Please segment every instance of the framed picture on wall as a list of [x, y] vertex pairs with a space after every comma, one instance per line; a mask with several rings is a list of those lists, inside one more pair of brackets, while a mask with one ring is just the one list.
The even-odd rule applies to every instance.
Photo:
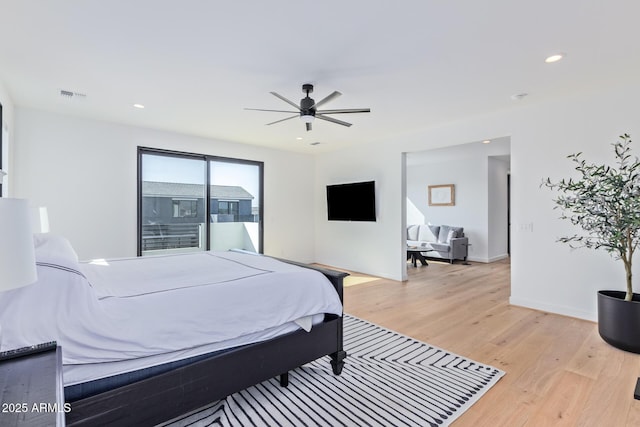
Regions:
[[428, 186], [428, 206], [455, 206], [455, 189], [454, 184], [444, 184], [442, 185], [432, 185]]

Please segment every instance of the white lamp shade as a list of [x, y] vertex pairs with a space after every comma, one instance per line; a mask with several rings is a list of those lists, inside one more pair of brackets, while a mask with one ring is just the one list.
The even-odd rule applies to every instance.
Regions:
[[33, 283], [37, 280], [33, 235], [31, 227], [31, 217], [27, 200], [10, 198], [0, 198], [0, 291], [4, 291]]
[[49, 227], [48, 212], [46, 207], [37, 207], [31, 208], [32, 224], [32, 231], [35, 233], [49, 233]]

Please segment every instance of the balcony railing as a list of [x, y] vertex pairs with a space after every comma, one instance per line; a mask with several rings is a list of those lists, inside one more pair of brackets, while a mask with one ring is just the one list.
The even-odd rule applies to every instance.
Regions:
[[234, 222], [259, 222], [259, 215], [251, 214], [246, 215], [232, 214], [211, 214], [211, 223]]
[[198, 223], [181, 223], [179, 224], [145, 224], [142, 228], [142, 251], [146, 251], [187, 248], [197, 248], [201, 246], [201, 230], [202, 224]]

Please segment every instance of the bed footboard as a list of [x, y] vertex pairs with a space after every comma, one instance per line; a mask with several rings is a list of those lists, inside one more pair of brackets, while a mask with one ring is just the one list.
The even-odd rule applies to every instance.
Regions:
[[[327, 277], [334, 287], [339, 296], [341, 302], [344, 307], [343, 291], [344, 285], [344, 278], [350, 275], [347, 273], [329, 269], [322, 267], [304, 264], [288, 260], [282, 260], [282, 261], [299, 266], [319, 271]], [[343, 349], [343, 317], [338, 318], [339, 323], [338, 334], [336, 338], [338, 343], [338, 350], [334, 353], [330, 354], [332, 370], [335, 375], [340, 375], [344, 364], [344, 360], [347, 356], [347, 354]]]

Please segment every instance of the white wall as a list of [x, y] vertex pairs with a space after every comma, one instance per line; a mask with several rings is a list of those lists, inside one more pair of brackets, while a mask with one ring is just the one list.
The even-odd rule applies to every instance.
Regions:
[[402, 153], [458, 144], [506, 135], [511, 137], [511, 152], [512, 238], [511, 243], [512, 303], [588, 319], [596, 319], [596, 290], [606, 288], [623, 290], [624, 272], [621, 262], [611, 259], [608, 254], [585, 250], [573, 251], [555, 240], [570, 231], [570, 226], [558, 218], [558, 212], [553, 209], [550, 191], [539, 188], [542, 178], [548, 176], [555, 179], [570, 175], [572, 168], [565, 156], [581, 150], [588, 160], [611, 159], [610, 144], [626, 131], [640, 140], [640, 104], [636, 101], [640, 96], [640, 86], [636, 85], [590, 93], [540, 104], [522, 104], [516, 109], [489, 114], [433, 128], [414, 134], [399, 135], [392, 141], [381, 141], [359, 150], [355, 148], [318, 156], [316, 167], [316, 200], [320, 202], [325, 185], [331, 181], [344, 178], [345, 173], [358, 165], [358, 175], [373, 178], [380, 182], [379, 203], [381, 210], [379, 221], [365, 230], [346, 224], [338, 228], [326, 221], [319, 202], [316, 212], [317, 246], [316, 261], [400, 280], [406, 275], [406, 263], [402, 256], [405, 220], [402, 199], [404, 191], [402, 187]]
[[[458, 159], [424, 165], [407, 166], [407, 199], [419, 208], [425, 219], [425, 223], [440, 225], [462, 226], [471, 245], [468, 259], [487, 262], [487, 164], [486, 159], [460, 158]], [[455, 206], [428, 206], [428, 185], [439, 185], [442, 184], [455, 184]]]
[[[399, 248], [401, 243], [406, 248], [406, 234], [400, 235], [398, 226], [401, 220], [398, 215], [403, 209], [405, 196], [403, 192], [404, 170], [402, 155], [392, 147], [379, 146], [374, 154], [368, 147], [353, 147], [320, 157], [316, 166], [315, 219], [316, 240], [321, 241], [316, 246], [316, 260], [320, 263], [385, 277], [398, 277], [401, 273], [400, 267], [403, 254]], [[344, 222], [327, 220], [326, 185], [332, 184], [361, 181], [374, 180], [376, 184], [376, 200], [377, 222]]]
[[264, 162], [265, 195], [264, 200], [265, 253], [305, 262], [314, 261], [313, 202], [314, 160], [311, 156], [140, 128], [72, 117], [17, 107], [15, 125], [15, 189], [18, 197], [29, 198], [34, 205], [47, 206], [51, 231], [68, 237], [81, 258], [136, 256], [137, 170], [137, 146], [142, 146], [260, 161]]

